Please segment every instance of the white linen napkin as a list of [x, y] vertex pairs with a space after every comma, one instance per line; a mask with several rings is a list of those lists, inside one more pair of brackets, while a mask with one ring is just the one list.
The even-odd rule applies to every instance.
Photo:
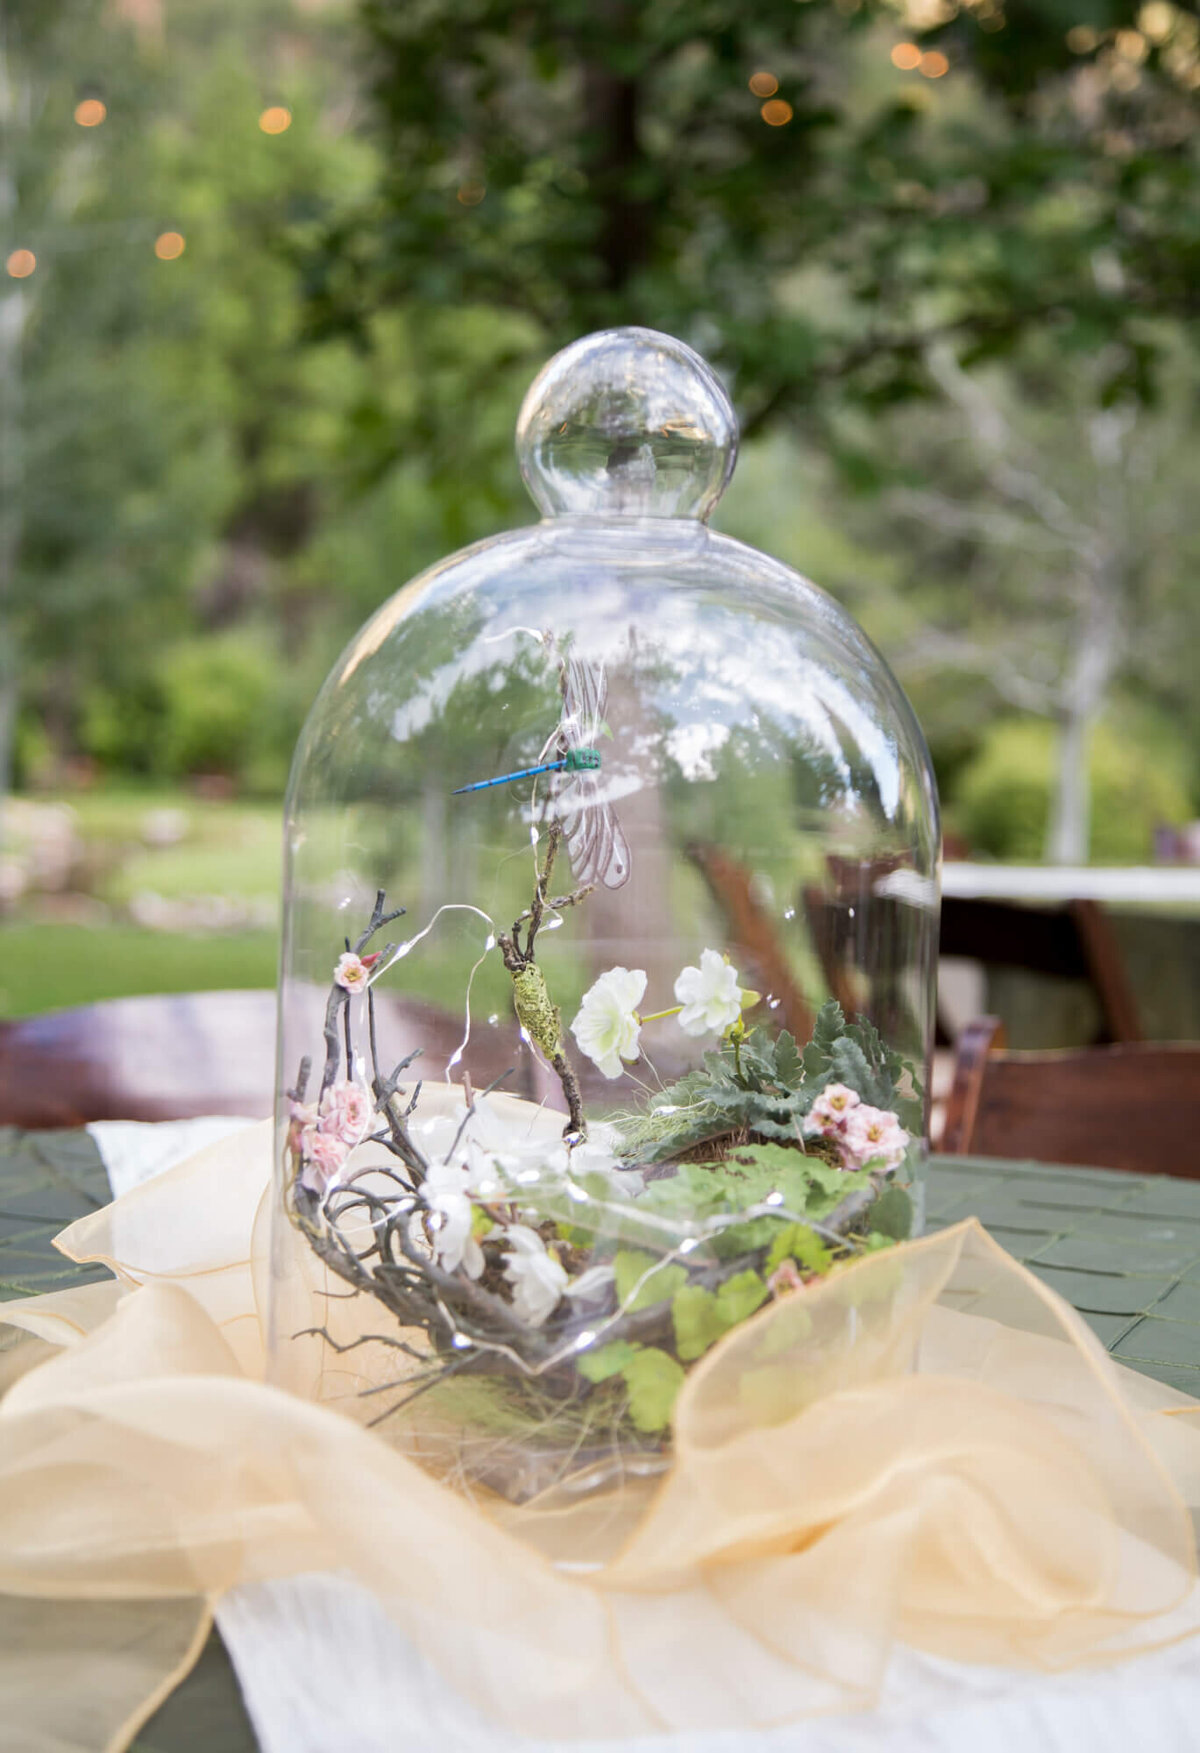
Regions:
[[[1150, 1746], [1158, 1753], [1196, 1753], [1200, 1715], [1200, 1646], [1191, 1640], [1113, 1668], [1051, 1676], [963, 1666], [898, 1650], [889, 1666], [879, 1710], [861, 1716], [811, 1721], [753, 1736], [730, 1732], [645, 1737], [619, 1742], [556, 1737], [549, 1722], [544, 1740], [509, 1735], [487, 1723], [449, 1688], [360, 1583], [330, 1572], [237, 1587], [223, 1597], [215, 1617], [231, 1658], [262, 1753], [501, 1753], [965, 1753], [1010, 1753], [1017, 1746], [1035, 1753], [1119, 1753]], [[100, 1122], [89, 1125], [115, 1196], [250, 1122], [225, 1116], [166, 1123]]]

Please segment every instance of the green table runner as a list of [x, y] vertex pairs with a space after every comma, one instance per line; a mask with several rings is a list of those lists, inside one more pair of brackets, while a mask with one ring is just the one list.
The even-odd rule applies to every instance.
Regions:
[[[929, 1187], [929, 1228], [943, 1228], [969, 1215], [978, 1216], [997, 1240], [1078, 1309], [1113, 1355], [1136, 1368], [1200, 1398], [1200, 1182], [982, 1158], [938, 1157], [932, 1162]], [[27, 1133], [0, 1127], [0, 1299], [37, 1294], [107, 1276], [104, 1267], [76, 1268], [53, 1249], [52, 1236], [69, 1222], [109, 1202], [104, 1166], [90, 1136], [83, 1131]], [[135, 1743], [133, 1753], [254, 1753], [256, 1745], [231, 1666], [215, 1633], [193, 1673], [149, 1722]]]

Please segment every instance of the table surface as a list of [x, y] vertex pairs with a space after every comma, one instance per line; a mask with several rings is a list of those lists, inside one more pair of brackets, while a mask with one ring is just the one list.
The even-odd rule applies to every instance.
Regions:
[[1034, 901], [1065, 901], [1087, 899], [1110, 903], [1193, 904], [1200, 902], [1200, 866], [1071, 866], [986, 864], [969, 861], [945, 861], [942, 871], [942, 894], [952, 897]]
[[[1131, 1366], [1200, 1397], [1200, 1182], [996, 1159], [935, 1156], [929, 1171], [929, 1229], [943, 1228], [971, 1214], [978, 1217], [998, 1241], [1079, 1310], [1112, 1354]], [[26, 1132], [0, 1127], [0, 1300], [37, 1294], [108, 1276], [105, 1267], [75, 1267], [54, 1250], [51, 1237], [67, 1223], [109, 1202], [104, 1164], [87, 1132]], [[227, 1656], [215, 1633], [191, 1675], [140, 1732], [130, 1753], [255, 1753], [256, 1745]]]

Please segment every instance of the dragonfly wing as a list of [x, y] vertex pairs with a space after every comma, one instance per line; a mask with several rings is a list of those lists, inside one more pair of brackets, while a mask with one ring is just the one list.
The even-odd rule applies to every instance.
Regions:
[[579, 775], [557, 800], [557, 809], [563, 824], [567, 848], [576, 882], [581, 886], [600, 885], [610, 889], [620, 888], [629, 878], [631, 867], [630, 849], [614, 810], [596, 797], [595, 782], [586, 775]]
[[573, 746], [585, 746], [595, 742], [604, 719], [607, 695], [607, 680], [603, 666], [572, 656], [566, 660], [564, 687], [564, 721]]

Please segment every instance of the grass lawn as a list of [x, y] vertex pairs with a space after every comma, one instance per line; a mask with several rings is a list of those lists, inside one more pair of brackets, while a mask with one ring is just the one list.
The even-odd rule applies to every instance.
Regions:
[[248, 932], [235, 935], [176, 935], [117, 924], [93, 928], [75, 925], [51, 926], [18, 922], [0, 925], [0, 1015], [22, 1016], [96, 1000], [141, 994], [216, 989], [274, 987], [277, 973], [278, 939], [274, 932]]
[[[84, 852], [74, 891], [110, 914], [108, 923], [50, 922], [48, 901], [31, 893], [0, 926], [0, 1016], [20, 1016], [112, 997], [209, 989], [274, 987], [277, 973], [278, 933], [271, 920], [278, 907], [281, 869], [281, 805], [268, 803], [207, 801], [182, 790], [116, 784], [39, 799], [69, 807]], [[175, 930], [152, 930], [129, 919], [130, 904], [149, 895], [167, 903], [201, 901], [214, 896], [250, 911], [246, 929], [224, 933], [191, 929], [194, 918]], [[161, 833], [168, 811], [173, 835]]]

